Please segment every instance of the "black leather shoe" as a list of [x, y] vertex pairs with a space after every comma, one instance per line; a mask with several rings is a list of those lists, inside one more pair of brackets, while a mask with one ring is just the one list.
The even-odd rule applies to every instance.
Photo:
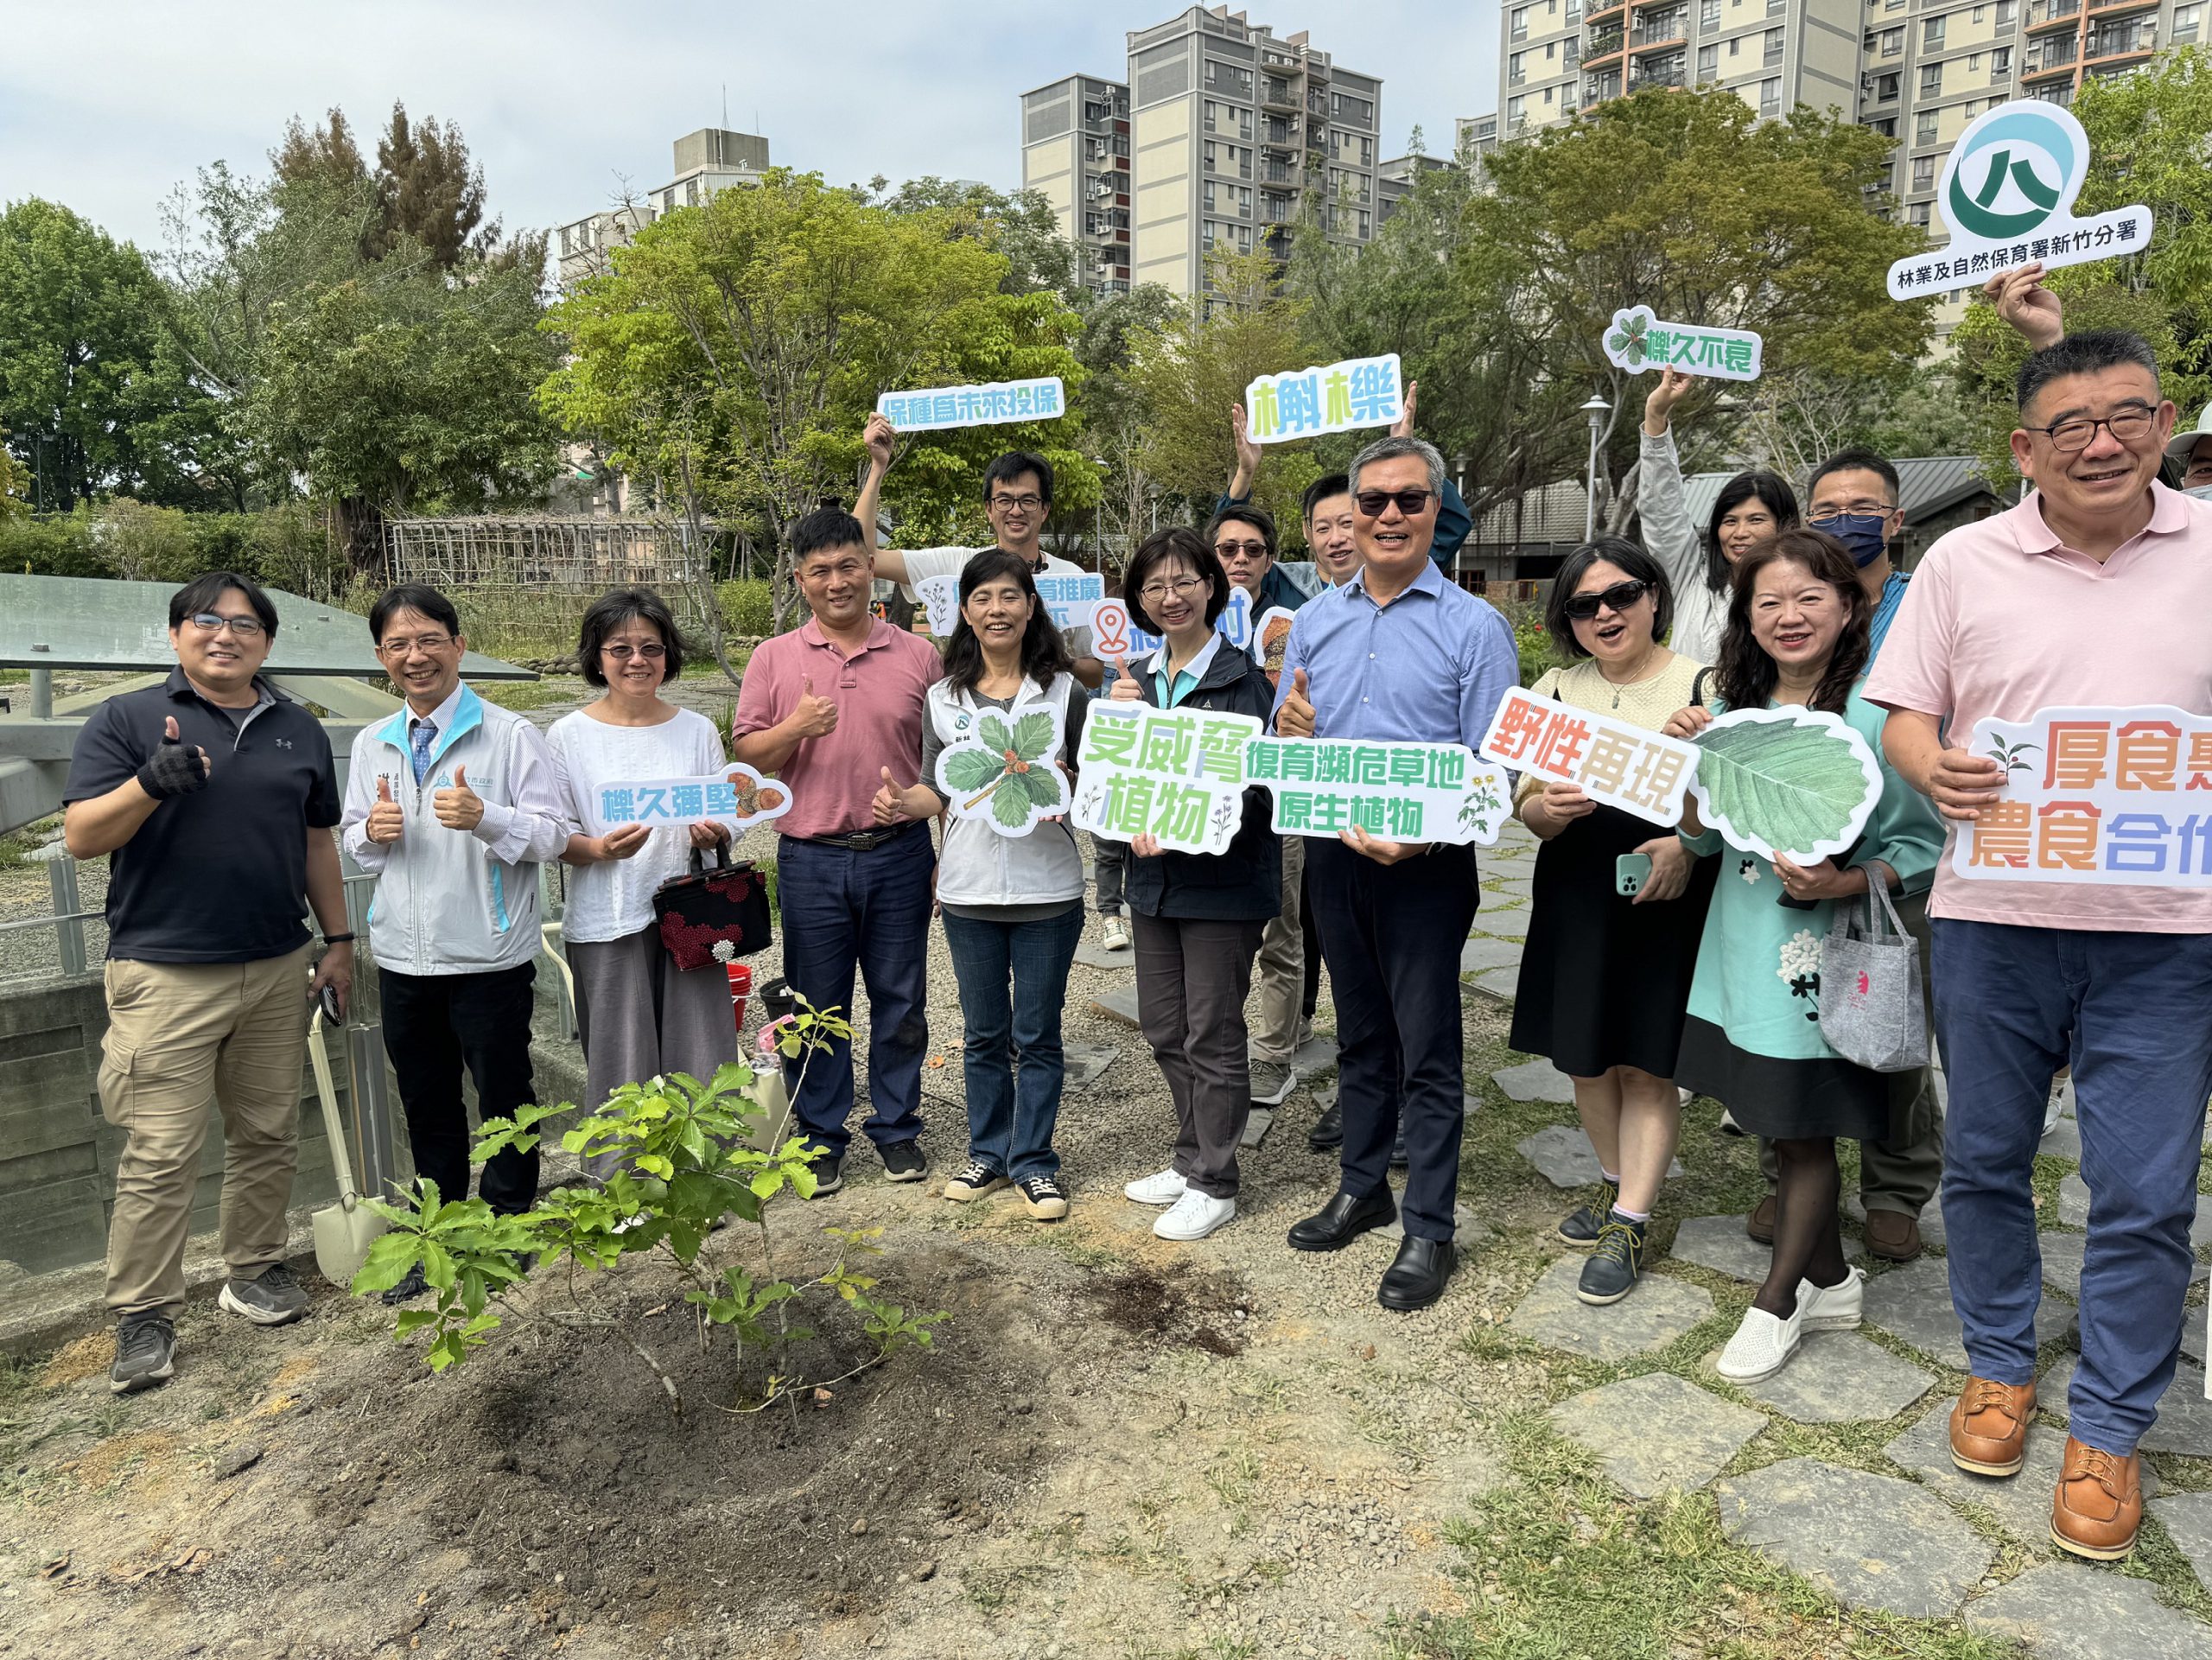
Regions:
[[1369, 1195], [1356, 1199], [1339, 1192], [1319, 1212], [1294, 1225], [1288, 1231], [1288, 1242], [1293, 1249], [1309, 1251], [1332, 1251], [1342, 1248], [1360, 1234], [1388, 1224], [1397, 1217], [1396, 1204], [1387, 1184]]
[[1376, 1300], [1384, 1307], [1399, 1311], [1414, 1311], [1431, 1306], [1440, 1299], [1456, 1265], [1455, 1244], [1407, 1235], [1394, 1262], [1381, 1280]]
[[1341, 1147], [1344, 1134], [1341, 1103], [1332, 1104], [1323, 1113], [1309, 1133], [1308, 1139], [1309, 1147], [1317, 1152]]

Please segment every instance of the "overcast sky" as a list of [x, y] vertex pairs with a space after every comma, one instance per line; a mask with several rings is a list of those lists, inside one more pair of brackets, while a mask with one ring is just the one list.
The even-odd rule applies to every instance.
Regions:
[[[159, 245], [161, 201], [197, 167], [219, 159], [257, 173], [289, 118], [341, 106], [359, 129], [376, 130], [397, 97], [413, 115], [456, 119], [486, 173], [493, 208], [510, 227], [558, 225], [607, 204], [622, 174], [640, 191], [667, 181], [673, 138], [721, 122], [725, 85], [729, 126], [768, 136], [776, 163], [821, 173], [833, 183], [934, 175], [1019, 185], [1018, 94], [1071, 73], [1123, 75], [1126, 34], [1174, 16], [1173, 3], [1070, 5], [1019, 0], [914, 0], [906, 4], [811, 0], [572, 3], [568, 0], [327, 0], [311, 7], [241, 1], [8, 0], [0, 74], [0, 200], [38, 195], [67, 204], [120, 239]], [[1302, 28], [1341, 65], [1383, 78], [1383, 156], [1400, 154], [1417, 122], [1431, 154], [1449, 153], [1454, 118], [1491, 110], [1497, 92], [1498, 0], [1289, 0], [1281, 10], [1247, 5], [1247, 16], [1284, 36]]]

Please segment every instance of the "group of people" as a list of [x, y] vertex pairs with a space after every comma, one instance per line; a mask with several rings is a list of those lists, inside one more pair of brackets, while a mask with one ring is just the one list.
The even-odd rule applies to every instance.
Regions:
[[[308, 994], [344, 1002], [353, 975], [338, 842], [377, 883], [369, 916], [386, 1034], [417, 1171], [448, 1198], [469, 1192], [464, 1075], [487, 1116], [533, 1098], [529, 1043], [540, 865], [570, 868], [563, 928], [592, 1092], [738, 1056], [721, 968], [682, 972], [658, 941], [653, 892], [728, 836], [715, 823], [589, 832], [585, 801], [603, 783], [753, 766], [788, 788], [777, 860], [785, 979], [817, 1008], [869, 1002], [867, 1135], [891, 1180], [920, 1181], [928, 933], [941, 913], [962, 1008], [968, 1141], [943, 1197], [974, 1204], [1003, 1190], [1041, 1223], [1070, 1212], [1054, 1136], [1065, 1075], [1061, 1016], [1089, 887], [1075, 830], [1057, 817], [1016, 837], [950, 811], [937, 760], [996, 711], [1046, 704], [1071, 774], [1095, 697], [1251, 716], [1281, 736], [1478, 745], [1519, 668], [1511, 628], [1440, 569], [1468, 521], [1434, 447], [1396, 429], [1306, 492], [1303, 527], [1325, 588], [1310, 599], [1285, 577], [1239, 417], [1237, 470], [1209, 526], [1147, 536], [1123, 572], [1123, 601], [1157, 649], [1110, 664], [1055, 626], [1037, 588], [1053, 473], [1034, 455], [1001, 456], [983, 480], [993, 548], [879, 550], [874, 513], [894, 435], [872, 420], [859, 514], [822, 507], [791, 533], [806, 622], [752, 656], [729, 738], [664, 696], [684, 653], [670, 611], [645, 589], [609, 593], [583, 619], [578, 665], [600, 697], [541, 733], [465, 684], [461, 618], [435, 588], [393, 588], [367, 624], [404, 709], [359, 734], [342, 801], [322, 727], [261, 673], [279, 618], [248, 578], [214, 572], [172, 597], [168, 683], [111, 699], [86, 724], [67, 786], [69, 851], [111, 858], [103, 1110], [124, 1132], [108, 1264], [118, 1392], [170, 1376], [192, 1185], [211, 1116], [224, 1118], [223, 1308], [265, 1325], [297, 1318], [307, 1297], [283, 1261]], [[1837, 1140], [1858, 1141], [1869, 1250], [1899, 1262], [1920, 1252], [1917, 1214], [1942, 1181], [1954, 1292], [1974, 1372], [1949, 1422], [1961, 1467], [2015, 1474], [2036, 1413], [2034, 1156], [2053, 1076], [2071, 1067], [2091, 1197], [2077, 1371], [2052, 1532], [2082, 1555], [2124, 1555], [2141, 1515], [2136, 1447], [2175, 1369], [2212, 1053], [2212, 895], [2195, 890], [1959, 881], [1946, 836], [1998, 798], [2004, 774], [1961, 746], [1979, 719], [2086, 703], [2212, 709], [2212, 509], [2159, 481], [2169, 444], [2194, 494], [2212, 493], [2212, 430], [2177, 440], [2150, 349], [2125, 334], [2065, 334], [2033, 269], [1992, 283], [2002, 311], [2031, 336], [2012, 449], [2034, 494], [1936, 543], [1909, 582], [1891, 563], [1903, 521], [1896, 467], [1861, 450], [1830, 457], [1797, 493], [1769, 473], [1730, 480], [1702, 528], [1688, 522], [1669, 420], [1689, 383], [1664, 372], [1643, 411], [1643, 543], [1599, 537], [1564, 561], [1545, 618], [1567, 665], [1537, 680], [1541, 696], [1682, 739], [1726, 711], [1797, 706], [1840, 717], [1881, 757], [1881, 791], [1855, 846], [1815, 864], [1738, 854], [1695, 817], [1665, 830], [1560, 783], [1522, 778], [1514, 809], [1541, 843], [1511, 1041], [1568, 1074], [1604, 1186], [1557, 1225], [1598, 1307], [1633, 1292], [1690, 1094], [1712, 1097], [1761, 1142], [1773, 1190], [1749, 1220], [1772, 1262], [1717, 1370], [1747, 1383], [1789, 1364], [1805, 1332], [1859, 1325], [1864, 1276], [1843, 1250]], [[1338, 1022], [1339, 1091], [1313, 1142], [1339, 1148], [1335, 1193], [1287, 1231], [1293, 1249], [1331, 1251], [1397, 1221], [1403, 1236], [1376, 1294], [1400, 1311], [1435, 1303], [1454, 1270], [1465, 1060], [1459, 962], [1481, 898], [1473, 847], [1274, 835], [1265, 792], [1249, 790], [1222, 854], [1096, 840], [1102, 944], [1133, 950], [1141, 1024], [1174, 1104], [1169, 1155], [1124, 1187], [1166, 1240], [1198, 1241], [1236, 1218], [1247, 1115], [1286, 1097], [1325, 963]], [[1817, 948], [1835, 912], [1879, 887], [1921, 945], [1950, 1094], [1944, 1116], [1928, 1068], [1878, 1073], [1838, 1055], [1821, 1034]], [[832, 1040], [806, 1059], [791, 1103], [825, 1196], [842, 1185], [857, 1091], [849, 1046]], [[957, 576], [958, 617], [942, 649], [873, 614], [871, 583]], [[1234, 590], [1294, 614], [1277, 663], [1231, 646], [1217, 626]], [[499, 1212], [535, 1201], [538, 1155], [507, 1149], [485, 1167], [478, 1192]]]

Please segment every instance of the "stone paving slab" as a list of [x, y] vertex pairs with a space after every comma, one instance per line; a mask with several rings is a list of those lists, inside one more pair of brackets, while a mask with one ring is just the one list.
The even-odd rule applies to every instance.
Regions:
[[[2078, 1301], [2084, 1251], [2087, 1241], [2086, 1233], [2044, 1231], [2038, 1235], [2042, 1256], [2042, 1276], [2045, 1284], [2059, 1288]], [[2202, 1282], [2212, 1272], [2205, 1264], [2200, 1262], [2192, 1265], [2190, 1283]]]
[[1276, 1116], [1276, 1109], [1255, 1105], [1248, 1114], [1246, 1123], [1238, 1141], [1240, 1148], [1249, 1149], [1260, 1148]]
[[1847, 1606], [1877, 1609], [1920, 1619], [1951, 1616], [1994, 1561], [1997, 1549], [1936, 1498], [1909, 1482], [1797, 1457], [1717, 1485], [1723, 1529], [1738, 1543], [1759, 1550], [1820, 1585]]
[[1301, 1076], [1328, 1071], [1336, 1065], [1339, 1052], [1337, 1040], [1328, 1034], [1318, 1034], [1294, 1049], [1291, 1065]]
[[1093, 968], [1108, 970], [1127, 970], [1134, 968], [1135, 951], [1109, 951], [1095, 940], [1087, 938], [1078, 944], [1074, 953], [1074, 961]]
[[1628, 1299], [1602, 1309], [1584, 1305], [1575, 1296], [1575, 1287], [1586, 1259], [1579, 1255], [1562, 1257], [1540, 1278], [1507, 1320], [1507, 1328], [1547, 1345], [1604, 1362], [1618, 1362], [1669, 1345], [1713, 1314], [1712, 1296], [1702, 1288], [1661, 1274], [1646, 1275]]
[[[1950, 1406], [1948, 1402], [1933, 1406], [1915, 1427], [1887, 1446], [1887, 1456], [1919, 1477], [1927, 1486], [1952, 1501], [1986, 1507], [2014, 1538], [2039, 1553], [2056, 1554], [2048, 1535], [2052, 1500], [2063, 1460], [2065, 1438], [2063, 1428], [2047, 1422], [2031, 1426], [2027, 1437], [2025, 1465], [2017, 1476], [1999, 1479], [1960, 1471], [1950, 1456], [1948, 1427]], [[2159, 1490], [2156, 1473], [2145, 1465], [2141, 1471], [2142, 1491], [2147, 1499]]]
[[2146, 1466], [2143, 1470], [2143, 1485], [2149, 1511], [2163, 1526], [2190, 1564], [2201, 1584], [2212, 1590], [2212, 1491], [2184, 1492], [2152, 1500], [2152, 1472]]
[[1806, 1335], [1795, 1356], [1777, 1374], [1758, 1382], [1738, 1385], [1745, 1393], [1800, 1423], [1835, 1423], [1882, 1421], [1897, 1415], [1923, 1396], [1936, 1381], [1929, 1372], [1887, 1352], [1855, 1332], [1827, 1332]]
[[[1601, 1179], [1601, 1169], [1580, 1125], [1551, 1125], [1519, 1142], [1516, 1150], [1555, 1186], [1564, 1191], [1597, 1184]], [[1670, 1180], [1680, 1180], [1686, 1174], [1678, 1159], [1671, 1162], [1666, 1175]]]
[[[2200, 1367], [2181, 1362], [2168, 1389], [2157, 1405], [2158, 1419], [2139, 1444], [2143, 1451], [2176, 1453], [2200, 1458], [2212, 1458], [2212, 1402], [2205, 1398], [2205, 1374]], [[2080, 1357], [2069, 1353], [2047, 1372], [2038, 1384], [2038, 1409], [2064, 1421], [2068, 1416], [2068, 1394]]]
[[1499, 968], [1516, 969], [1522, 957], [1522, 945], [1517, 942], [1471, 937], [1463, 948], [1460, 961], [1461, 974], [1476, 974]]
[[1483, 995], [1508, 1005], [1513, 1003], [1517, 995], [1518, 966], [1508, 966], [1492, 970], [1478, 976], [1471, 983], [1465, 983], [1464, 989], [1471, 994]]
[[[1951, 1295], [1947, 1261], [1926, 1256], [1869, 1279], [1865, 1288], [1866, 1322], [1904, 1340], [1939, 1364], [1963, 1371], [1970, 1370], [1960, 1323]], [[2070, 1336], [2076, 1328], [2077, 1311], [2071, 1301], [2046, 1292], [2040, 1301], [2035, 1326], [2038, 1348]]]
[[2042, 1136], [2036, 1149], [2037, 1154], [2078, 1163], [2083, 1154], [2077, 1121], [2071, 1117], [2062, 1116], [2050, 1131]]
[[1522, 1103], [1541, 1102], [1571, 1105], [1575, 1099], [1572, 1078], [1557, 1069], [1550, 1060], [1540, 1058], [1492, 1073], [1492, 1079], [1510, 1100]]
[[1479, 933], [1520, 941], [1524, 941], [1533, 916], [1533, 911], [1524, 905], [1516, 908], [1494, 907], [1489, 901], [1500, 896], [1487, 895], [1475, 919], [1474, 928]]
[[1117, 1046], [1093, 1043], [1079, 1040], [1066, 1040], [1064, 1043], [1065, 1078], [1064, 1090], [1071, 1091], [1087, 1089], [1095, 1083], [1122, 1053]]
[[2206, 1364], [2208, 1333], [2206, 1308], [2202, 1306], [2189, 1307], [2184, 1313], [2181, 1345], [2182, 1354], [2202, 1367]]
[[2212, 1647], [2212, 1626], [2159, 1601], [2153, 1584], [2084, 1562], [2067, 1560], [2031, 1568], [2006, 1585], [1967, 1604], [1963, 1611], [1967, 1630], [2020, 1641], [2036, 1660], [2200, 1660]]
[[[1941, 1250], [1947, 1247], [1945, 1225], [1941, 1206], [1941, 1196], [1939, 1193], [1930, 1198], [1917, 1218], [1923, 1245]], [[1866, 1214], [1861, 1197], [1855, 1193], [1844, 1203], [1844, 1212], [1859, 1224], [1863, 1230]]]
[[1098, 994], [1090, 1000], [1090, 1007], [1092, 1011], [1125, 1024], [1133, 1028], [1141, 1029], [1135, 987], [1132, 985], [1117, 986]]
[[[2063, 1178], [2058, 1193], [2058, 1220], [2071, 1227], [2087, 1227], [2091, 1192], [2077, 1170]], [[2192, 1248], [2201, 1248], [2212, 1243], [2212, 1195], [2198, 1194], [2190, 1237]]]
[[1683, 1219], [1668, 1251], [1669, 1256], [1752, 1284], [1763, 1282], [1770, 1268], [1771, 1248], [1750, 1238], [1745, 1231], [1745, 1215], [1698, 1217]]
[[1640, 1500], [1701, 1487], [1713, 1479], [1766, 1422], [1762, 1414], [1726, 1401], [1672, 1373], [1656, 1372], [1588, 1390], [1554, 1407], [1548, 1415], [1559, 1432], [1598, 1455], [1608, 1478]]

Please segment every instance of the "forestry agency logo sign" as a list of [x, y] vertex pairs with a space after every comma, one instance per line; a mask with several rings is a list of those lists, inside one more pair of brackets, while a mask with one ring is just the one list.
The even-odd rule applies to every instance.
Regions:
[[2089, 152], [2085, 133], [2074, 116], [2054, 105], [2039, 104], [2026, 108], [2016, 104], [1999, 107], [1974, 122], [1951, 152], [1942, 194], [1944, 215], [1954, 229], [1968, 236], [1992, 241], [2028, 235], [2069, 211], [2086, 175]]

